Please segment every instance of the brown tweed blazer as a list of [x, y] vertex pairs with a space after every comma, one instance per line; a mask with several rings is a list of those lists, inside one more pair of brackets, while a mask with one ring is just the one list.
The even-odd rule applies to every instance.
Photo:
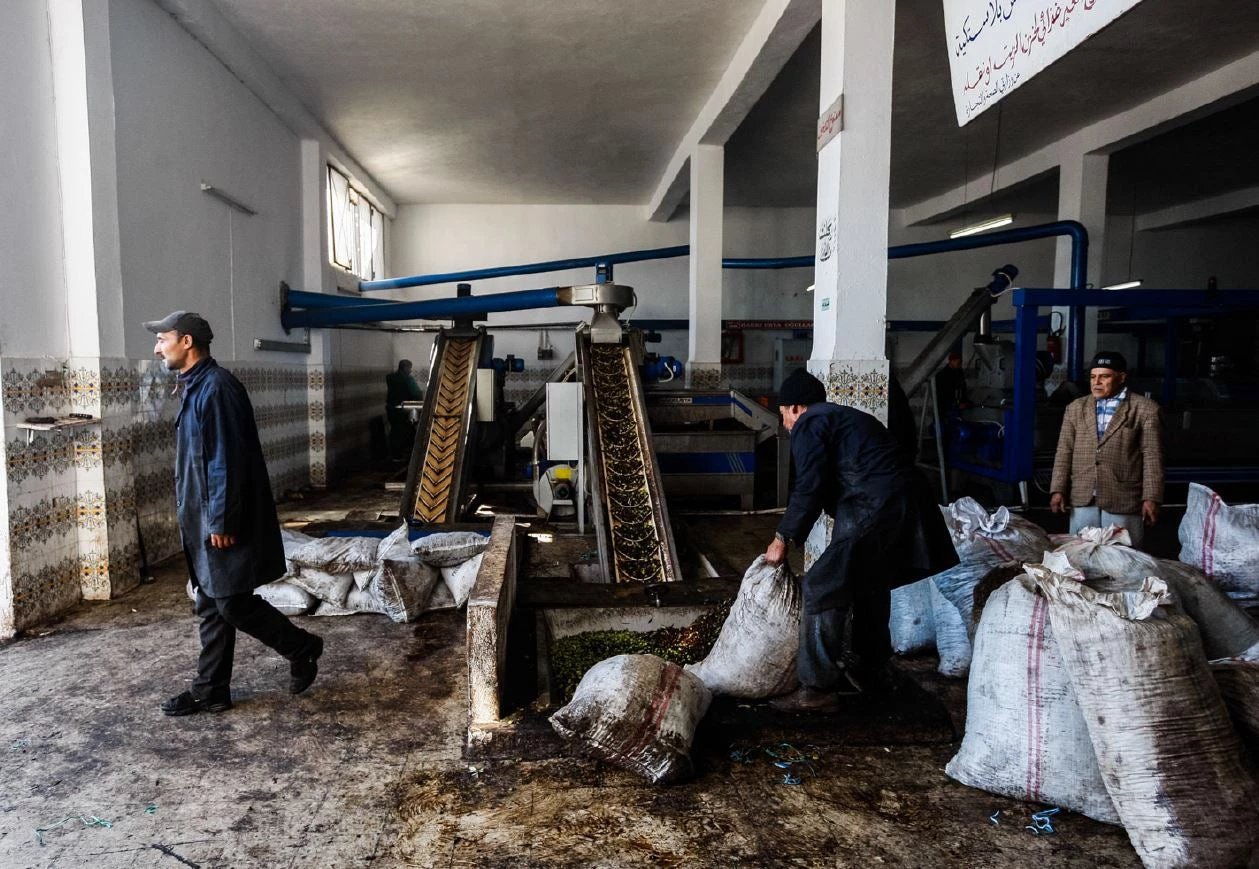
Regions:
[[1100, 441], [1096, 435], [1096, 401], [1091, 395], [1079, 398], [1067, 406], [1057, 447], [1050, 490], [1064, 494], [1072, 506], [1087, 506], [1095, 503], [1104, 511], [1119, 514], [1137, 514], [1144, 500], [1163, 503], [1164, 473], [1160, 408], [1155, 401], [1129, 391], [1127, 398], [1121, 402]]

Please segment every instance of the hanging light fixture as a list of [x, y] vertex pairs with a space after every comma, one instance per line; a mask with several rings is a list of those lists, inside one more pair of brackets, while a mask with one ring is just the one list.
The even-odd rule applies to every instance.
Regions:
[[1009, 225], [1014, 222], [1014, 214], [1008, 214], [960, 228], [950, 232], [950, 240], [977, 234]]
[[1139, 287], [1143, 284], [1143, 279], [1135, 279], [1102, 287], [1103, 290], [1122, 290], [1131, 289]]

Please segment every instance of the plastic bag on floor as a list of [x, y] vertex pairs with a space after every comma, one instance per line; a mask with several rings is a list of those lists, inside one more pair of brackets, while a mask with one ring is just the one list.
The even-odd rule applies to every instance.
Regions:
[[371, 537], [335, 537], [314, 538], [293, 548], [287, 558], [300, 568], [312, 568], [332, 574], [352, 574], [356, 571], [374, 569], [377, 564], [380, 539]]
[[598, 756], [622, 768], [641, 774], [656, 784], [670, 784], [691, 774], [690, 751], [695, 729], [710, 705], [712, 694], [698, 677], [654, 655], [622, 655], [604, 660], [590, 668], [578, 684], [572, 700], [549, 718], [559, 736], [582, 743]]
[[1004, 505], [991, 514], [972, 498], [966, 497], [953, 502], [946, 508], [941, 508], [959, 559], [965, 565], [982, 563], [992, 566], [1012, 561], [1039, 561], [1043, 553], [1050, 548], [1049, 540], [1043, 529], [1025, 518], [1011, 514]]
[[285, 615], [305, 615], [311, 613], [318, 605], [320, 601], [303, 588], [289, 581], [289, 576], [255, 588], [254, 593], [261, 597]]
[[798, 685], [796, 664], [799, 646], [801, 601], [800, 586], [786, 562], [776, 567], [766, 563], [763, 555], [757, 557], [745, 573], [738, 594], [710, 652], [702, 661], [686, 665], [685, 669], [699, 678], [714, 693], [749, 699], [759, 699], [787, 693]]
[[[939, 590], [932, 579], [929, 590], [936, 633], [936, 645], [939, 656], [938, 673], [953, 678], [964, 678], [971, 667], [972, 651], [967, 621], [958, 610]], [[987, 572], [987, 568], [981, 568], [980, 577]]]
[[946, 774], [965, 785], [1021, 800], [1051, 804], [1079, 812], [1104, 823], [1119, 824], [1119, 818], [1103, 781], [1089, 734], [1048, 621], [1048, 604], [1025, 575], [1005, 583], [987, 599], [976, 634], [968, 688], [965, 734], [957, 755], [945, 766]]
[[434, 533], [418, 539], [411, 544], [413, 551], [426, 563], [436, 567], [451, 567], [456, 566], [485, 551], [489, 544], [489, 537], [476, 532], [463, 531]]
[[1050, 622], [1088, 729], [1108, 792], [1139, 856], [1147, 866], [1244, 866], [1259, 854], [1259, 791], [1242, 764], [1240, 745], [1207, 664], [1196, 625], [1188, 616], [1169, 607], [1169, 589], [1164, 581], [1150, 576], [1135, 590], [1129, 585], [1114, 592], [1094, 589], [1041, 565], [1028, 565], [1027, 570], [1049, 601]]
[[1249, 603], [1259, 602], [1259, 504], [1227, 505], [1211, 488], [1195, 483], [1190, 483], [1186, 511], [1178, 530], [1181, 547], [1179, 559], [1198, 568], [1213, 579], [1230, 597]]
[[925, 579], [892, 590], [889, 626], [893, 650], [897, 655], [910, 655], [920, 652], [934, 650], [936, 646], [936, 631], [932, 604], [931, 579]]
[[449, 590], [456, 608], [464, 606], [475, 583], [483, 558], [483, 554], [479, 554], [457, 566], [445, 567], [440, 568], [440, 573], [445, 585]]

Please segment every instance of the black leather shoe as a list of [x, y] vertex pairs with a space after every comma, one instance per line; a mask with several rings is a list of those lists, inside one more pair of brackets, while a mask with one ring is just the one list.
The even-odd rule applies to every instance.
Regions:
[[190, 691], [186, 691], [163, 702], [160, 707], [162, 712], [168, 716], [183, 716], [203, 712], [219, 713], [231, 709], [233, 705], [229, 695], [211, 695], [202, 699], [197, 698]]
[[839, 697], [836, 693], [817, 690], [808, 686], [802, 685], [793, 692], [770, 700], [769, 704], [771, 708], [779, 712], [802, 713], [830, 713], [837, 712], [840, 707]]
[[306, 690], [314, 681], [318, 672], [318, 660], [323, 653], [324, 643], [321, 637], [311, 634], [312, 638], [306, 650], [297, 657], [291, 660], [289, 692], [293, 694], [299, 694]]

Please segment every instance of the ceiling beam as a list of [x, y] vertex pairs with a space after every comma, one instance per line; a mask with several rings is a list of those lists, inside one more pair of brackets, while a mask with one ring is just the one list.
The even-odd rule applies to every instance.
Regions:
[[1250, 187], [1223, 194], [1192, 201], [1166, 208], [1137, 215], [1135, 230], [1140, 231], [1167, 229], [1259, 208], [1259, 187]]
[[1000, 166], [993, 177], [986, 173], [940, 195], [894, 210], [893, 218], [896, 225], [909, 226], [932, 222], [963, 206], [981, 202], [991, 194], [1006, 190], [1057, 168], [1068, 154], [1112, 153], [1242, 102], [1259, 90], [1259, 50], [1134, 107], [1088, 125], [1021, 158]]
[[689, 189], [689, 158], [697, 144], [724, 145], [803, 41], [821, 19], [821, 0], [768, 0], [735, 53], [725, 72], [675, 151], [647, 206], [648, 219], [655, 221], [668, 221], [676, 211]]

